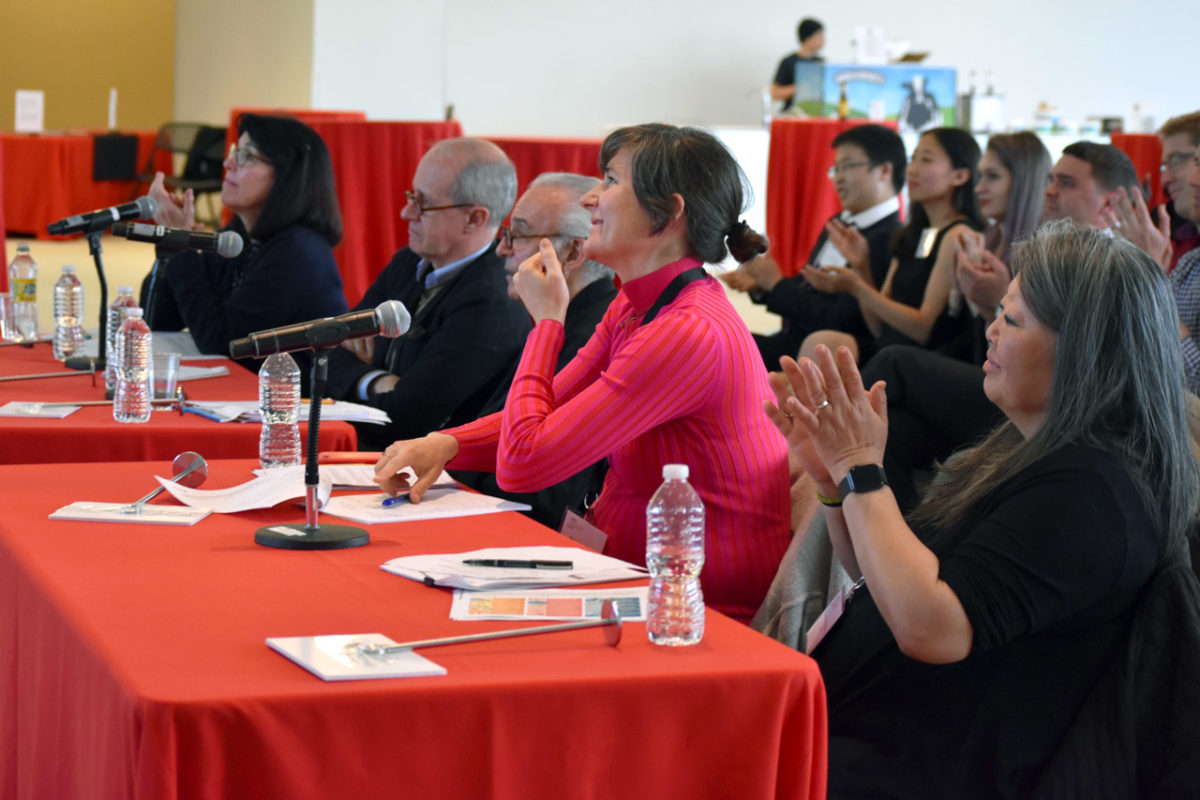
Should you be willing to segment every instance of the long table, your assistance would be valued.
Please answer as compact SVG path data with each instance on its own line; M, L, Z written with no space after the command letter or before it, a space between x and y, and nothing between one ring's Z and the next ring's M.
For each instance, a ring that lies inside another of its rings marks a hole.
M209 458L254 457L258 452L260 425L249 423L218 423L193 414L180 415L174 411L155 410L146 424L123 424L113 421L111 405L82 407L62 419L0 416L0 464L170 459L181 451L194 450ZM13 401L57 402L103 400L105 392L103 374L96 375L96 386L88 373L66 377L0 382L0 405ZM253 400L257 398L257 375L228 359L186 361L182 363L200 367L225 365L229 375L183 383L190 400ZM0 346L0 376L26 375L68 371L53 358L50 343L44 342L28 346ZM320 425L319 444L322 450L355 450L357 445L357 433L348 422L326 421ZM301 423L302 441L306 441L308 423Z
M517 514L371 526L371 544L360 549L323 552L280 551L253 545L253 531L265 523L303 521L303 510L286 505L267 511L215 516L185 528L46 520L48 512L70 500L127 501L170 466L162 463L75 464L67 491L55 466L0 467L0 485L31 487L8 500L0 524L0 764L0 800L54 797L89 798L568 798L659 797L822 798L825 790L826 726L823 684L813 661L709 609L703 643L679 650L648 645L643 624L628 623L620 646L611 649L595 629L426 650L422 653L447 669L446 676L324 683L266 647L267 637L380 632L398 641L521 626L511 622L453 622L448 619L451 594L382 572L380 563L403 554L462 551L487 545L567 544L567 540ZM212 462L207 486L218 488L246 480L253 461Z

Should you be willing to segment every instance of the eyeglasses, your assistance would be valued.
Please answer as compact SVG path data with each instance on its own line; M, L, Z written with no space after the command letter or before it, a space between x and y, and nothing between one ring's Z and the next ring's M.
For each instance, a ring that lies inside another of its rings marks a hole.
M227 156L227 160L232 160L236 167L243 168L252 163L259 162L269 165L272 163L256 151L246 148L241 148L235 143L230 146Z
M859 167L872 165L870 161L855 161L832 165L827 171L828 178L833 179L839 174L843 174L851 170Z
M1167 172L1165 171L1177 172L1183 168L1191 161L1196 160L1200 164L1200 152L1194 151L1189 152L1175 152L1165 158L1160 167L1160 172Z
M419 194L412 190L404 192L407 202L416 208L418 218L427 212L458 208L468 208L476 204L468 203L450 204L446 205L430 206L423 205L423 200Z
M516 234L514 234L509 226L501 226L499 229L499 238L501 243L507 248L511 249L515 240L526 239L554 238L563 235L559 233Z

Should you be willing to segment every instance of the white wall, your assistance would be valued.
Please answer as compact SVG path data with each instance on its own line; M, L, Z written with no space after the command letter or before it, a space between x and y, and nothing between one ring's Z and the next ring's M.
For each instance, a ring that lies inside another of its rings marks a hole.
M1167 0L1149 5L1120 0L1012 0L1005 4L936 0L918 4L881 0L803 5L779 0L612 0L602 3L561 0L312 0L316 22L312 50L312 101L318 107L362 108L373 118L437 118L451 101L468 134L597 135L617 124L655 119L716 125L757 125L762 111L757 89L768 84L779 58L794 47L797 18L808 13L826 22L828 60L849 61L854 25L882 25L890 38L910 39L914 49L931 51L930 64L957 66L964 83L969 70L994 70L997 90L1008 95L1009 118L1031 120L1036 103L1045 100L1059 107L1065 119L1078 120L1093 114L1125 116L1137 101L1161 122L1167 116L1200 107L1200 95L1182 72L1192 68L1186 28L1196 12L1193 0ZM1163 27L1181 30L1177 47L1164 40Z

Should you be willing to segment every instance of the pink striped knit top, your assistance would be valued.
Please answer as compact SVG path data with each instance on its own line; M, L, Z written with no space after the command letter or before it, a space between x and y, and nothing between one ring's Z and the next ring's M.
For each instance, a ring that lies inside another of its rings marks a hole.
M706 563L701 577L706 602L729 615L747 622L761 603L790 539L787 446L761 407L771 396L761 358L749 333L717 282L710 277L689 284L646 325L640 319L676 275L702 263L687 257L624 285L591 339L557 376L553 373L563 338L563 325L546 319L530 333L504 411L444 432L457 438L460 450L450 467L497 472L499 486L512 491L535 491L560 481L607 455L610 466L602 492L589 514L590 521L608 534L607 554L639 564L645 563L645 509L667 463L689 464L692 482L706 506Z

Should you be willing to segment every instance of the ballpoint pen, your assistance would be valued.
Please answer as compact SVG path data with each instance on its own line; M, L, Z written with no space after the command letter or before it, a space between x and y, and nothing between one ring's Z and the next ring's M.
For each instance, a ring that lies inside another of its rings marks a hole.
M462 563L467 566L482 567L535 569L574 569L573 561L545 560L483 559L465 559Z

